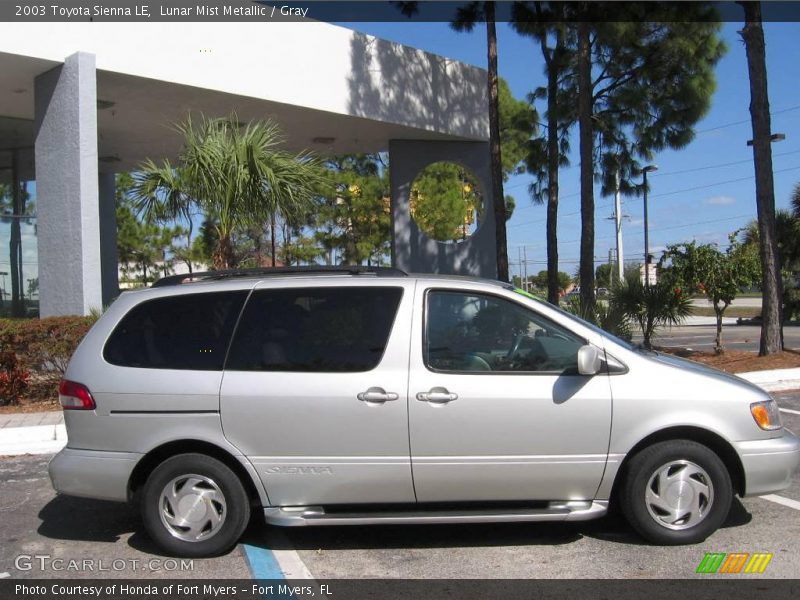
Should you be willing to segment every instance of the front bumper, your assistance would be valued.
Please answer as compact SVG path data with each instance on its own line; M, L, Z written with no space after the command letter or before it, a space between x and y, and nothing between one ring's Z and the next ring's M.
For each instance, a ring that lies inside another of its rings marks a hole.
M766 440L738 442L735 446L743 464L745 479L745 496L758 496L783 490L791 485L792 476L800 463L800 439L790 431L784 430L783 436Z
M135 466L142 455L137 453L96 451L65 448L50 461L48 469L52 485L57 492L69 495L97 499L117 501L127 501L127 491L129 478Z

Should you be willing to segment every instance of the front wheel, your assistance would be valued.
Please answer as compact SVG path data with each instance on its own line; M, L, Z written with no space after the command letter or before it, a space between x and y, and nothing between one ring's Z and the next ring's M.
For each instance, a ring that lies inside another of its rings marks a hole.
M634 529L650 542L665 545L693 544L703 541L721 526L729 512L733 495L731 480L725 465L713 451L699 443L688 440L673 440L655 444L636 454L629 463L623 484L621 497L623 513Z
M153 540L162 548L172 554L185 557L204 557L217 555L226 551L235 545L249 521L250 507L246 491L237 475L221 461L202 454L183 454L169 458L155 468L146 481L143 492L141 509L145 528Z

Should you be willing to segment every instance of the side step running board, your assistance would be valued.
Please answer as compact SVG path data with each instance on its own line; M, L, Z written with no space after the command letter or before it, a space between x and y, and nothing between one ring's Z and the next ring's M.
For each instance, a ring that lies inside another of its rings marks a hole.
M418 511L411 510L407 511L326 513L324 508L315 506L293 507L270 507L264 509L265 518L268 524L283 526L338 525L398 524L475 523L522 522L545 521L583 521L601 517L607 513L608 501L594 501L592 502L552 502L546 508L528 509L523 508L509 509Z

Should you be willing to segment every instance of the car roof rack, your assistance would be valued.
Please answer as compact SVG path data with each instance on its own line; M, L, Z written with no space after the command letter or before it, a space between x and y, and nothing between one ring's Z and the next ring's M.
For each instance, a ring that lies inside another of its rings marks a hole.
M155 281L151 287L165 287L201 281L211 281L238 278L279 276L292 275L307 275L330 274L356 275L395 276L408 276L405 271L390 267L380 267L353 265L332 266L312 266L280 267L272 267L207 271L166 276Z

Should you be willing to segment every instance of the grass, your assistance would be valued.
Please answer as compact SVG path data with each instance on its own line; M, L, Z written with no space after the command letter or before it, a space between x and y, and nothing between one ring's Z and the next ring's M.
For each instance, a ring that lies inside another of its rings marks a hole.
M724 317L745 318L751 318L759 316L761 313L761 307L749 307L743 306L739 307L731 306L724 312ZM692 306L692 314L695 316L716 316L713 307L702 307Z

